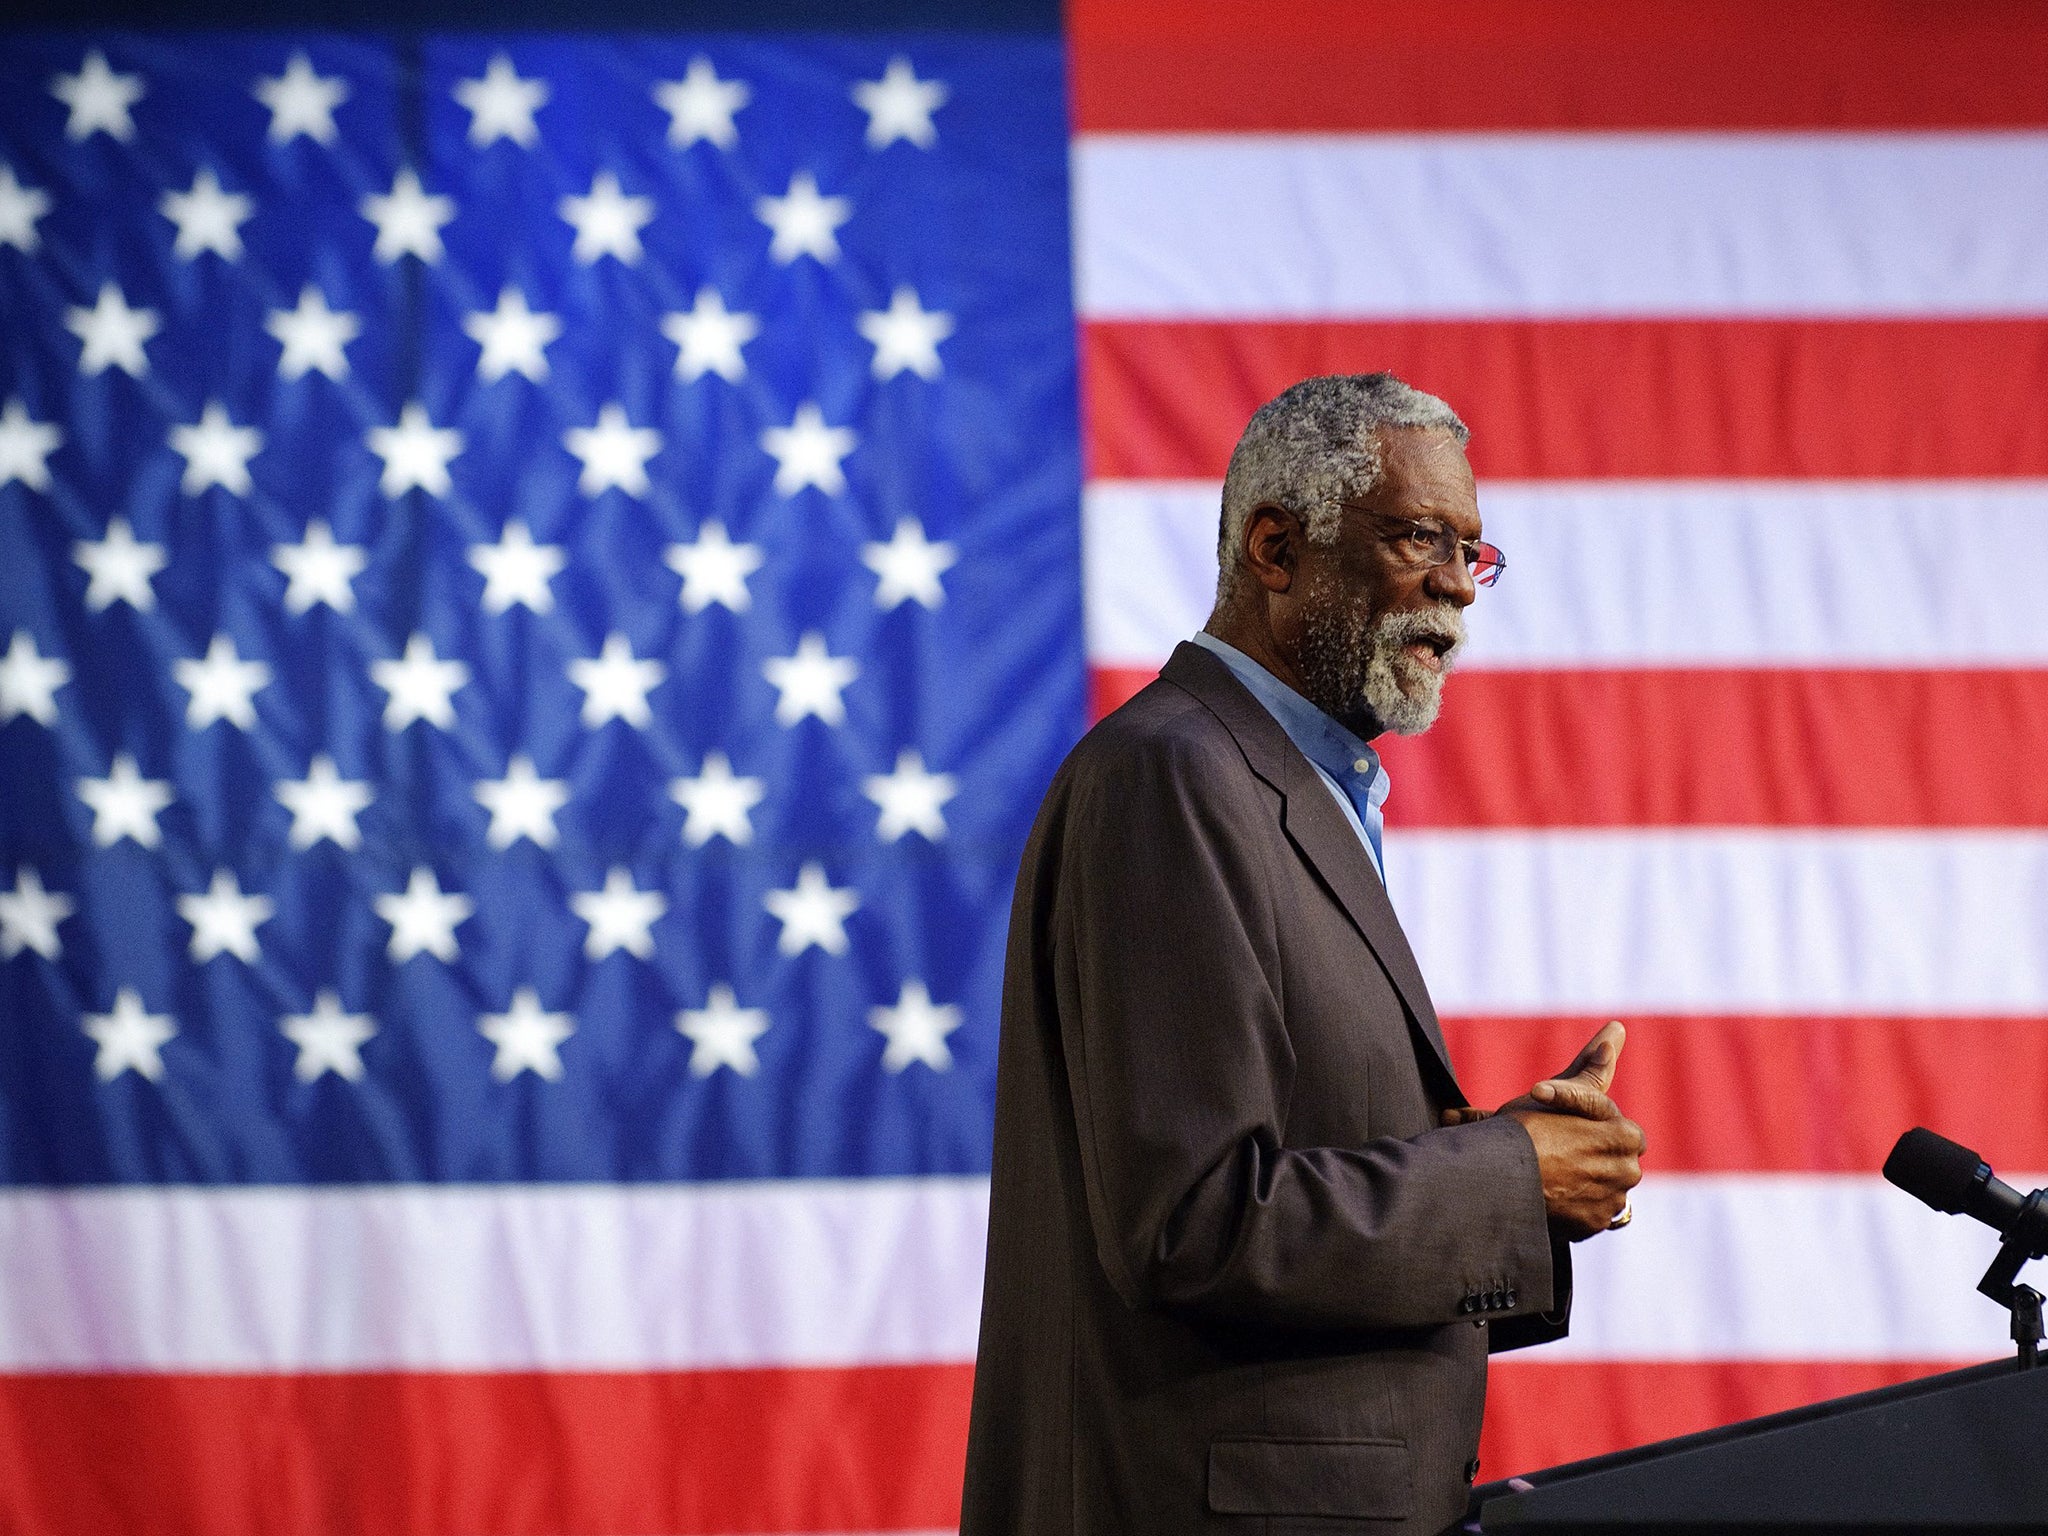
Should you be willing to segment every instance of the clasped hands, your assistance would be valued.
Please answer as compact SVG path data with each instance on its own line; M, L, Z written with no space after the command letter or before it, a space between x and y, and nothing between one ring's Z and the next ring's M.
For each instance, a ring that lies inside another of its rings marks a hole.
M1611 1227L1626 1208L1628 1192L1641 1180L1640 1159L1647 1147L1641 1127L1624 1116L1608 1093L1626 1034L1619 1021L1602 1025L1561 1076L1536 1083L1529 1092L1492 1111L1465 1106L1444 1111L1444 1125L1471 1123L1494 1114L1511 1115L1523 1125L1534 1143L1545 1204L1553 1229L1576 1243Z

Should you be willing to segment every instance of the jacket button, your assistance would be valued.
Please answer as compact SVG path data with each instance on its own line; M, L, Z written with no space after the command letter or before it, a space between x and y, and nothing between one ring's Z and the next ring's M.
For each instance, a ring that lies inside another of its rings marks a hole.
M1507 1291L1503 1288L1498 1288L1489 1296L1491 1309L1504 1309L1507 1305Z
M1472 1295L1468 1294L1459 1300L1458 1309L1461 1314L1470 1314L1477 1309L1477 1299Z

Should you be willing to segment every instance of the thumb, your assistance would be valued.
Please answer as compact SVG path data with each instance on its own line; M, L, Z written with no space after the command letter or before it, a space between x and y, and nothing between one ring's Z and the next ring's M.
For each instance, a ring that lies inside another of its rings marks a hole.
M1583 1074L1540 1082L1531 1089L1530 1097L1549 1110L1597 1120L1620 1119L1620 1109L1602 1090L1594 1086L1591 1076Z
M1604 1095L1610 1090L1627 1031L1619 1020L1602 1025L1561 1076L1561 1080L1575 1080L1587 1083Z

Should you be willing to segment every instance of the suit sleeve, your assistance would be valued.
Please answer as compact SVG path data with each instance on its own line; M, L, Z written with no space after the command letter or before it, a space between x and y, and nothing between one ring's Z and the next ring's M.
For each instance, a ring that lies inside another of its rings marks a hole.
M1388 1328L1432 1326L1469 1317L1474 1294L1514 1301L1483 1314L1498 1322L1553 1310L1553 1260L1533 1147L1523 1127L1506 1117L1353 1147L1284 1148L1281 1129L1295 1066L1283 1018L1270 861L1279 854L1275 807L1237 759L1198 743L1169 738L1144 741L1110 773L1078 775L1065 822L1051 960L1095 1246L1112 1285L1128 1304L1265 1326Z
M1565 1237L1552 1235L1551 1260L1553 1272L1553 1301L1547 1310L1519 1309L1515 1314L1497 1319L1489 1332L1489 1352L1495 1354L1561 1339L1568 1335L1573 1286L1571 1248Z

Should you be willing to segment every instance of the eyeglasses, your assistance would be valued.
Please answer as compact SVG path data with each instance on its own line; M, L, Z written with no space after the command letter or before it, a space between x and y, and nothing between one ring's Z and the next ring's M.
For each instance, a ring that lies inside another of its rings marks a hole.
M1478 586L1495 585L1505 568L1505 555L1496 545L1478 540L1459 540L1452 529L1440 524L1399 518L1344 502L1343 509L1363 513L1394 530L1388 544L1398 562L1410 569L1427 569L1448 564L1461 551L1473 582Z

